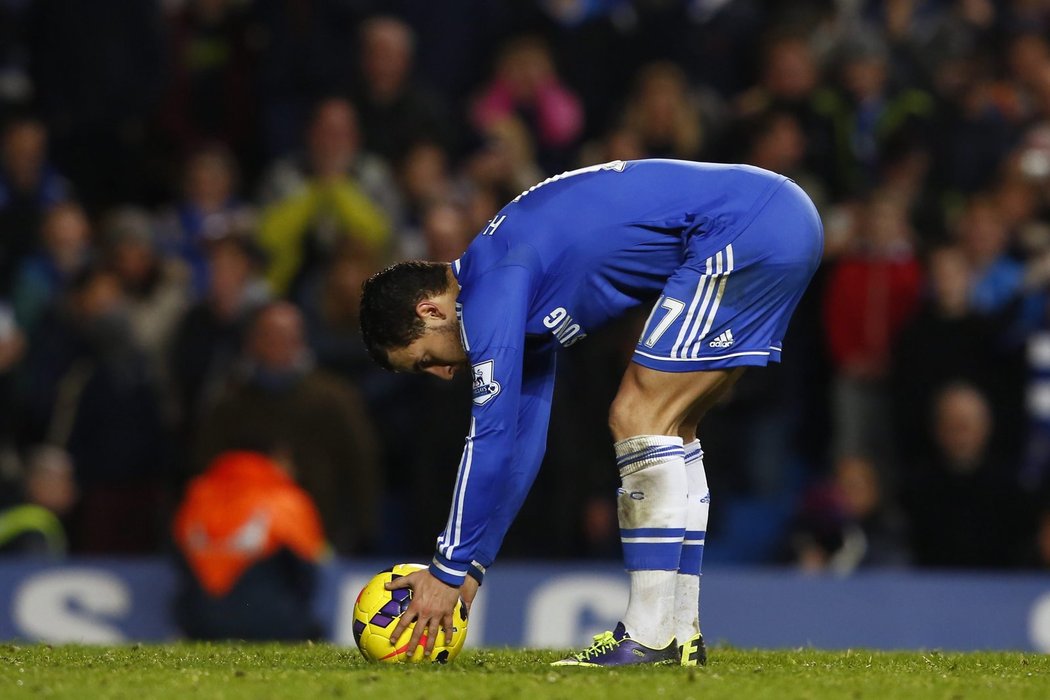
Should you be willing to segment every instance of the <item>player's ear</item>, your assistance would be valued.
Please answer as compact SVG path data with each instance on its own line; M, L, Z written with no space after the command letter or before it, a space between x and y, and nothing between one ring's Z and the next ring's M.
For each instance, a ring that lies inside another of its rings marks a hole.
M430 299L423 299L417 303L415 308L417 316L424 321L429 318L440 320L444 320L447 316L436 302Z

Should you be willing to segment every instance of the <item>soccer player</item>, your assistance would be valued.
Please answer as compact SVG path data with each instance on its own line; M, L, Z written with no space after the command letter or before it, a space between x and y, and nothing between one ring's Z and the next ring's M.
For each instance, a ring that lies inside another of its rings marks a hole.
M413 600L394 633L395 641L413 621L410 650L423 640L428 656L440 629L450 633L453 607L460 596L469 604L536 475L544 452L558 349L576 344L594 329L640 304L653 305L608 416L622 485L618 492L618 518L631 591L627 611L615 630L596 637L593 646L556 663L564 665L607 666L642 663L702 664L706 658L699 626L699 582L709 498L702 451L695 432L701 417L747 368L779 360L787 324L822 256L823 228L812 202L791 179L753 167L663 160L604 163L554 176L527 190L502 209L454 263L403 262L374 275L363 287L361 330L372 357L388 369L451 378L458 371L469 371L473 379L472 415L449 516L430 567L387 585L413 588Z

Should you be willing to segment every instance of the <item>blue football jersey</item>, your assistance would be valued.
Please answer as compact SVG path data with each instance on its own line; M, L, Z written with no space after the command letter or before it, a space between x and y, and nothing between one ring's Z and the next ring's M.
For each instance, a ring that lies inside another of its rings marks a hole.
M459 586L472 563L482 569L492 563L505 534L534 479L544 453L558 348L571 346L607 322L644 303L652 302L685 258L687 245L701 259L729 246L787 178L756 167L667 160L616 161L564 173L537 184L501 209L452 267L461 288L457 303L463 343L472 366L474 405L447 526L440 536L430 572L447 583Z

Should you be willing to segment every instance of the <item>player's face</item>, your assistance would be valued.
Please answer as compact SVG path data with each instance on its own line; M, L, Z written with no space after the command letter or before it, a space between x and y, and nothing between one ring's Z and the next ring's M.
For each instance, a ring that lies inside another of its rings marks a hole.
M460 339L458 321L451 319L447 319L441 323L429 325L424 334L405 347L389 351L389 359L395 370L400 372L421 373L428 373L445 380L451 380L458 371L467 368L469 363Z

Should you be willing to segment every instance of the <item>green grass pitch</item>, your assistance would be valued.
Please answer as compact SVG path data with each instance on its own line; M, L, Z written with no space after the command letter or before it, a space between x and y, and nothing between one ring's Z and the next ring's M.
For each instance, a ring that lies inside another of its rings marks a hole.
M298 698L308 700L328 698L382 698L386 700L497 700L596 699L669 700L834 698L892 700L907 698L958 700L987 697L1002 700L1050 698L1050 656L1028 653L875 652L863 650L832 652L811 650L759 651L713 648L708 666L700 668L663 667L614 670L548 667L558 652L513 650L469 650L450 665L376 665L365 662L355 649L320 645L185 644L96 647L0 644L0 698L125 698L140 700L175 698Z

